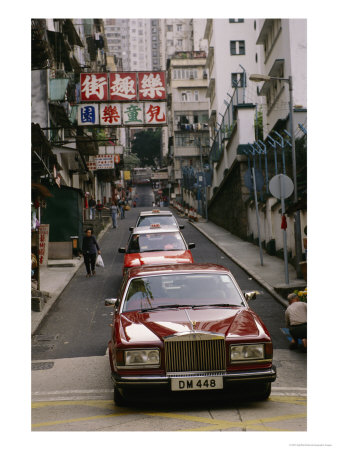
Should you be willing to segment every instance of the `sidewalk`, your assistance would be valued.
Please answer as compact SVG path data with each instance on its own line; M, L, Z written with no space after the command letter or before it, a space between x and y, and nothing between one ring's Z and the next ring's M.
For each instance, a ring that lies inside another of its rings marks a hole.
M209 221L194 222L190 221L191 225L195 227L221 250L237 264L255 279L259 283L278 301L282 304L287 307L289 302L278 292L298 289L302 289L306 287L306 283L304 279L297 278L296 271L292 265L288 263L289 284L285 284L285 271L284 260L278 257L269 255L263 250L263 267L261 264L259 247L258 246L243 240L227 231L223 228Z
M49 296L44 306L40 312L31 311L31 333L33 336L41 322L57 299L80 268L84 263L83 257L75 257L70 260L48 260L48 266L40 266L40 291L47 292ZM102 237L111 225L109 221L106 226L99 234L97 238L98 243Z

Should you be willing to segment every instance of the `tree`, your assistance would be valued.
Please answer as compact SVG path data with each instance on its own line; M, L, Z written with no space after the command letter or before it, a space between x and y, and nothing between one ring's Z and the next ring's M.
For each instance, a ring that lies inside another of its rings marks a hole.
M131 170L136 167L140 167L141 162L140 161L140 160L136 154L131 153L131 154L124 156L124 169L127 170Z
M142 131L136 134L132 143L132 150L140 159L142 167L154 165L155 158L159 160L160 159L161 137L161 129L159 128L155 130L151 129L144 131Z

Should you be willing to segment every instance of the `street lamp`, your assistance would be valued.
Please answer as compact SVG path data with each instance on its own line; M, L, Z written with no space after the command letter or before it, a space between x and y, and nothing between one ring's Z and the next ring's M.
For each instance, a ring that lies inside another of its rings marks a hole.
M256 82L275 80L287 82L289 87L289 119L291 140L292 150L292 168L293 172L294 194L294 203L296 204L298 201L297 178L296 177L296 163L295 140L293 126L293 119L294 115L293 110L293 85L291 75L289 78L273 77L268 75L258 74L253 74L249 76L249 80ZM297 276L301 279L302 273L300 267L300 262L302 258L301 232L300 221L300 215L299 210L295 210L295 240L296 262L296 268Z

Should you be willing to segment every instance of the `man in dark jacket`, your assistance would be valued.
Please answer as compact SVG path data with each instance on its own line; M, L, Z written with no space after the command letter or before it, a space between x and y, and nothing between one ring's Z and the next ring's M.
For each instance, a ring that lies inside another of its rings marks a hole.
M83 239L82 247L82 251L86 268L87 273L86 277L90 277L91 275L95 275L96 252L96 249L98 254L102 254L101 253L100 249L95 237L92 233L92 231L89 227L86 231L86 234Z

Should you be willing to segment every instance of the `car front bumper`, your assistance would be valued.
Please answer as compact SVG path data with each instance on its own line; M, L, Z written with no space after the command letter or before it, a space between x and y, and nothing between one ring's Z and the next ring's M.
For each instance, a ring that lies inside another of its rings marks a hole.
M262 382L262 383L275 381L277 375L275 366L273 364L272 367L267 369L262 369L243 371L210 373L198 372L172 373L161 376L157 375L133 376L120 375L116 373L112 373L112 378L116 387L123 388L161 387L170 389L172 378L184 378L223 377L223 387L233 383L238 384L252 382Z

